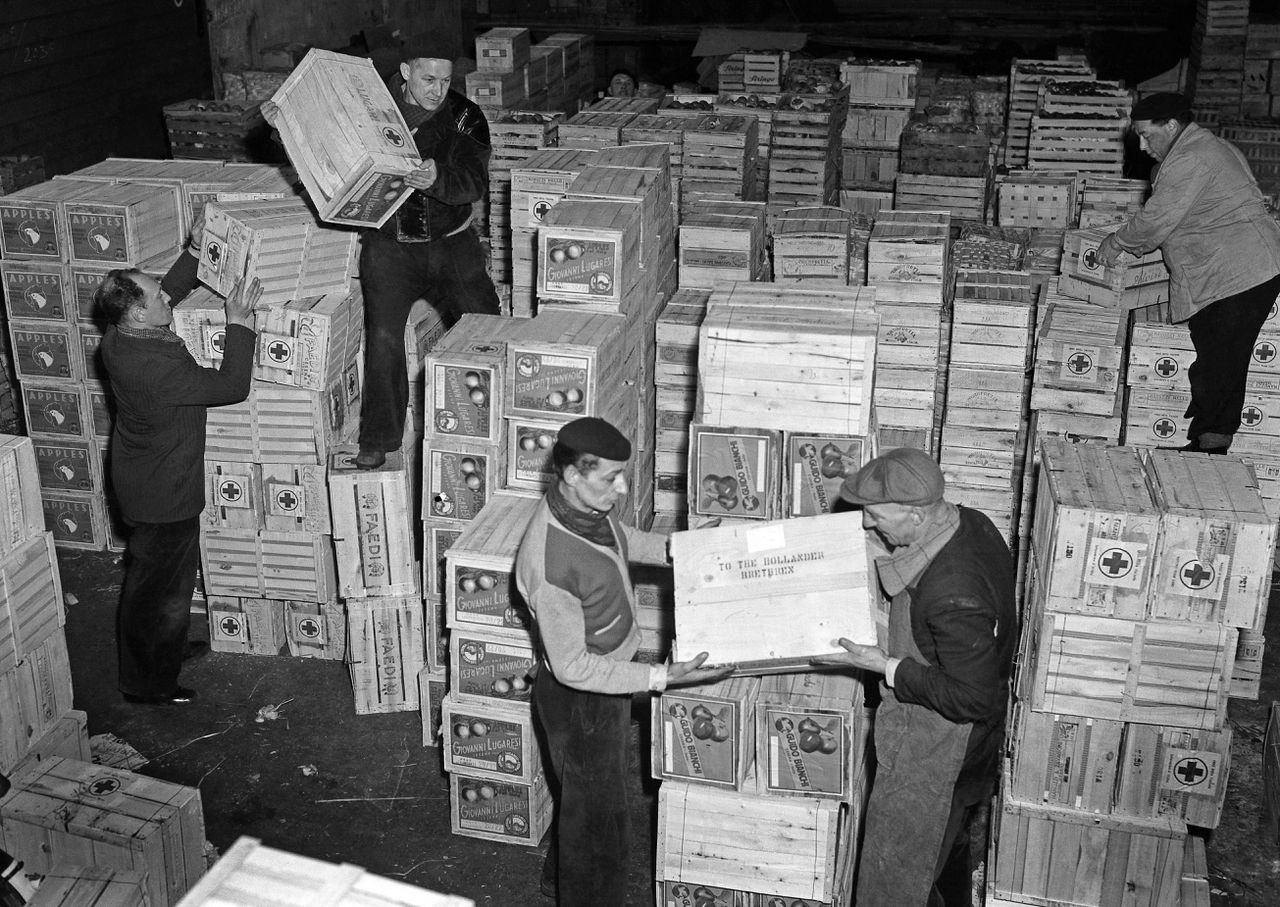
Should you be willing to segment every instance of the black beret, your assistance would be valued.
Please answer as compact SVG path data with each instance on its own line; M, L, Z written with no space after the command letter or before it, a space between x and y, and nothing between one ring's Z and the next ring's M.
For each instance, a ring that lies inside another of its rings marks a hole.
M1145 120L1150 121L1158 121L1171 119L1190 113L1191 109L1190 103L1184 95L1170 92L1161 92L1146 96L1138 101L1132 109L1130 116L1131 121Z
M558 431L557 442L574 451L591 454L608 460L625 461L631 457L632 449L630 441L607 421L594 417L583 417L569 423Z
M405 41L401 58L406 62L422 58L443 60L452 62L457 55L454 43L445 35L434 32L428 32L411 38Z

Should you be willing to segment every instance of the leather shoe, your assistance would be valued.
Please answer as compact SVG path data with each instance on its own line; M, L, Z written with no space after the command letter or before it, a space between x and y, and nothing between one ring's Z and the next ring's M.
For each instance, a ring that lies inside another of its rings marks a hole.
M201 658L209 654L211 650L209 643L203 640L192 640L187 642L184 648L182 659L184 661L193 661Z
M353 459L353 463L358 469L365 470L375 469L383 465L386 460L386 452L384 451L361 447L358 453Z
M139 695L127 693L122 694L124 701L135 704L189 704L197 698L197 691L179 685L172 693L156 695Z

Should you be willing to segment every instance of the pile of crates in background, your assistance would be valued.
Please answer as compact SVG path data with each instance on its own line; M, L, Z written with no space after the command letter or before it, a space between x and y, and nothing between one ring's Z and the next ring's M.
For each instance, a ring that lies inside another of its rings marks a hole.
M477 36L475 43L476 70L465 75L465 95L487 110L493 108L575 112L594 97L595 67L594 38L588 34L563 32L550 35L544 42L532 43L530 29L519 27L497 27Z
M874 214L879 207L892 207L892 194L899 163L899 152L902 133L917 102L917 81L920 70L920 61L864 61L853 59L841 63L841 79L848 87L849 106L842 135L842 206L856 213Z
M1249 25L1249 0L1197 0L1186 78L1186 89L1193 106L1193 113L1197 122L1208 127L1216 126L1223 120L1240 116L1245 82L1245 58Z

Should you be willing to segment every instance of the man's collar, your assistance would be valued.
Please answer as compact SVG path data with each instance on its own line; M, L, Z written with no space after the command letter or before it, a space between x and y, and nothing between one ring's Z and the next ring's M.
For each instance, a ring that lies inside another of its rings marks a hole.
M880 580L889 596L895 596L914 583L956 532L959 522L958 507L948 502L943 503L924 530L923 535L915 543L895 549L889 555L875 559Z

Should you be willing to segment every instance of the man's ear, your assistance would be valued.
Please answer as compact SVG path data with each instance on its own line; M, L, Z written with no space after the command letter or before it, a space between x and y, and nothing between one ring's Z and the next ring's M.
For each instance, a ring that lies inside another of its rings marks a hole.
M406 82L410 79L411 67L408 62L401 62L399 67L401 76Z

